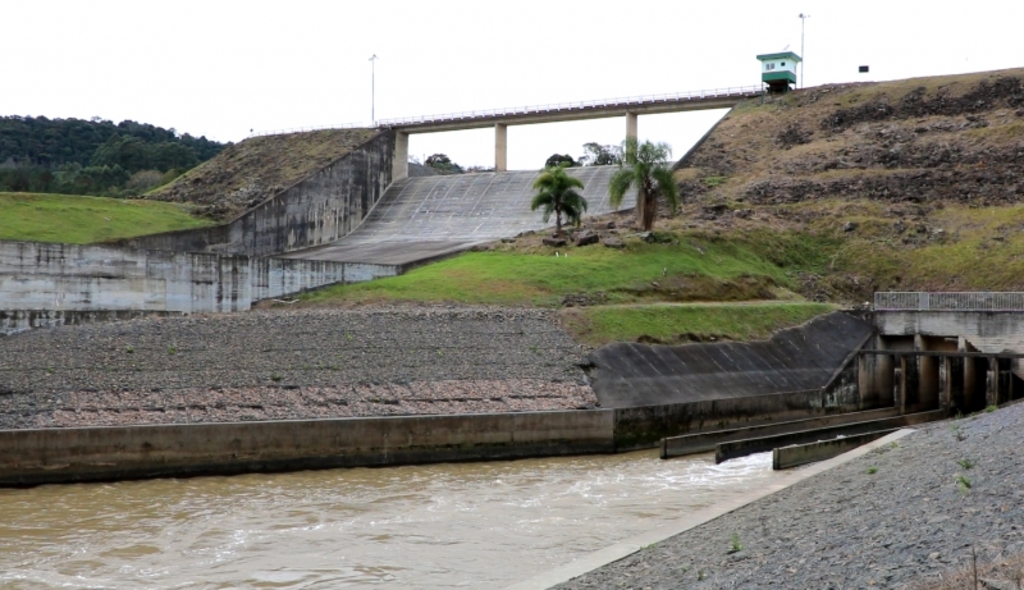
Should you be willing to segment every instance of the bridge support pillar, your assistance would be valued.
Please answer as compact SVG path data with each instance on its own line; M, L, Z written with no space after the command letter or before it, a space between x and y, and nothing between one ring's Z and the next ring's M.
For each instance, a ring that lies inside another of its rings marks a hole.
M507 124L495 123L495 171L507 171Z
M986 406L998 405L1000 394L1000 375L998 359L994 357L988 357L988 371L986 377Z
M907 367L907 360L905 356L901 355L895 355L895 363L893 385L893 390L894 406L898 409L900 414L905 414L907 406L907 381L906 377Z
M638 138L638 115L634 112L626 112L626 137L636 139Z
M392 172L392 182L404 179L408 177L408 161L409 139L409 134L399 131L395 132L395 145L393 157Z
M949 357L941 358L941 364L939 368L939 408L948 410L951 406L954 376L953 373L953 359Z

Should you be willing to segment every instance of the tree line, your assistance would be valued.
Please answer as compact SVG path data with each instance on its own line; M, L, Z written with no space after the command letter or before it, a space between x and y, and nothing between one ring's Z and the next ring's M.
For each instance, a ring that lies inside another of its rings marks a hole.
M0 191L134 196L167 182L194 166L215 156L228 145L200 137L178 133L172 128L168 129L128 120L116 124L109 120L56 119L37 117L0 116Z

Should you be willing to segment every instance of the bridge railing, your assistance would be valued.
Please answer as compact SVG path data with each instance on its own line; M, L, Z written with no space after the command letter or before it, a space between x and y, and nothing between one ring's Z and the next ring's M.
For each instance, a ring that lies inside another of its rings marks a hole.
M372 128L376 126L366 122L361 122L357 123L349 123L329 125L305 127L301 127L251 132L248 137L253 137L277 135L281 135L293 133L341 129L364 128Z
M761 86L742 86L677 93L638 96L573 102L484 110L480 110L402 118L378 120L378 125L391 127L478 118L524 115L573 110L595 109L613 107L639 106L664 102L676 102L716 98L751 96L762 92Z
M874 298L874 309L881 311L1024 311L1024 292L876 292Z

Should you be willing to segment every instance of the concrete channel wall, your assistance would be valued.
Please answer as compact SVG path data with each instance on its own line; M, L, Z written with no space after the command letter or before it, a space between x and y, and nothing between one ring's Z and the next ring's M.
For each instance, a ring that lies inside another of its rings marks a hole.
M609 410L320 420L0 431L0 487L171 476L188 476L339 467L376 466L451 461L508 459L571 454L614 452L614 412Z
M364 281L379 277L398 275L401 269L395 266L192 253L143 250L107 245L79 245L0 241L0 325L0 335L34 328L122 318L125 313L193 313L246 311L254 301L279 297L334 283Z
M123 244L136 248L157 250L203 252L257 256L268 256L326 244L342 238L359 226L391 182L394 135L392 131L382 131L366 143L303 180L268 199L227 224L210 228L162 233L125 240Z

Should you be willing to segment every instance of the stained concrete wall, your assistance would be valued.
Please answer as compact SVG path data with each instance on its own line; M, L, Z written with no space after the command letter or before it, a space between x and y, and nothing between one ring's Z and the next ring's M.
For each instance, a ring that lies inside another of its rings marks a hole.
M300 469L513 458L613 451L613 412L605 410L581 411L296 421L0 431L0 485L8 486L153 477L296 470Z
M104 319L112 313L129 311L193 313L249 310L253 301L287 295L338 282L356 282L399 274L401 268L393 266L361 264L144 250L113 246L77 245L0 241L0 311L0 333L8 333L32 327L59 325L68 320L75 324L91 319Z
M618 450L647 448L668 437L823 416L867 409L856 396L845 399L838 398L835 391L820 389L695 401L691 402L616 409L615 437Z
M268 256L330 243L346 235L358 227L391 182L394 135L392 131L382 131L372 139L321 170L263 202L227 224L211 228L163 233L126 240L122 243L135 248L176 251L210 252L257 256Z
M126 310L176 311L183 312L234 311L248 309L251 301L250 260L246 257L226 257L210 254L149 251L106 246L55 244L28 242L0 242L0 308L7 310L59 310L63 311Z
M750 343L693 344L680 346L653 346L631 343L618 343L605 346L591 354L593 386L603 407L627 407L650 406L808 390L820 390L840 376L843 380L833 395L857 395L857 372L841 372L856 358L851 356L872 334L872 324L850 314L838 312L816 318L799 327L780 331L766 341Z

